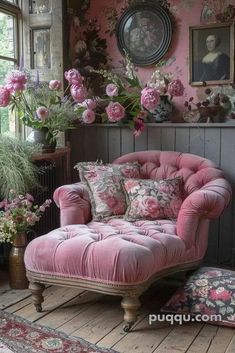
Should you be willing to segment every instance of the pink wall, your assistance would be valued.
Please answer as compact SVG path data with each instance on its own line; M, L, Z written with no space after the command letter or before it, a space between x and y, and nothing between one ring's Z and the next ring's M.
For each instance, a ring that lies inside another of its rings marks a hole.
M170 10L175 20L173 26L173 32L172 41L168 50L163 59L169 59L169 65L163 67L163 72L172 72L175 78L180 78L185 87L185 92L184 97L175 98L174 103L180 110L184 110L184 101L191 96L200 96L205 89L201 87L194 88L189 85L189 26L196 26L206 24L211 22L215 22L215 15L223 12L228 4L235 4L234 0L227 1L207 0L169 0L170 6ZM118 49L115 34L111 35L107 33L111 21L107 19L107 11L110 15L109 9L113 8L117 10L117 15L120 16L123 7L128 6L128 0L90 0L91 4L87 14L87 19L97 18L97 23L100 27L100 37L107 39L107 49L108 53L112 59L112 66L117 67L122 57ZM143 85L147 82L155 69L155 65L143 67L136 67L138 71L138 75ZM208 17L210 13L210 19Z

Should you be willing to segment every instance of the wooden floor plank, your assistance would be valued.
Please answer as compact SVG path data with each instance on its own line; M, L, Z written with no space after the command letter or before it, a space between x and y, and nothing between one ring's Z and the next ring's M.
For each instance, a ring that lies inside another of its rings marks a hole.
M1 294L0 298L0 309L4 309L16 303L17 302L21 301L21 300L31 296L31 292L27 289L23 290L19 290L7 289Z
M155 348L159 346L159 345L170 332L173 328L168 325L170 324L164 326L163 328L161 324L157 329L156 325L155 327L149 326L148 321L148 316L146 316L135 326L134 330L126 335L116 344L111 347L121 353L127 352L144 353L148 352L149 353L153 352ZM143 335L145 335L147 339L143 339Z
M225 328L210 324L205 324L187 351L187 353L199 353L203 352L212 353L224 353L232 338L235 333L235 329L229 328Z
M89 322L73 333L74 336L82 337L92 343L99 341L109 333L112 329L112 327L116 326L123 322L123 313L118 301L116 304L113 301L108 308L107 306L100 315L93 320Z
M32 298L28 290L15 290L9 289L9 284L5 281L0 287L0 308L7 311L49 327L54 328L71 335L79 337L103 347L113 348L121 353L214 353L235 353L235 329L201 323L185 323L182 325L171 325L165 322L156 322L150 326L148 320L148 313L158 313L161 306L169 295L168 290L160 287L154 287L141 298L143 304L140 310L140 314L136 323L128 334L122 331L123 321L123 311L120 305L121 298L103 295L91 292L81 291L75 289L51 286L44 291L45 300L43 304L43 313L36 312L32 303Z
M75 289L70 289L62 287L57 287L55 291L51 290L50 292L50 288L46 289L49 292L46 298L46 300L43 304L42 312L37 312L34 306L31 302L30 304L15 312L16 314L33 322L46 315L50 312L56 309L57 307L70 300L81 292L81 290Z
M157 353L166 353L170 352L173 353L186 352L189 347L197 334L198 334L201 329L202 329L203 325L202 323L186 323L188 324L183 323L185 324L174 326L174 328L173 329L161 344L152 352Z
M234 335L229 344L225 352L226 353L234 353L235 351L235 335Z
M10 313L16 313L16 312L30 304L34 307L33 304L32 297L31 295L26 298L19 301L14 304L11 305L5 309L4 310ZM47 301L47 296L50 295L54 294L56 288L51 287L50 289L49 285L44 291L43 293L45 301L46 299Z
M84 292L79 295L66 303L52 312L41 318L36 322L42 325L45 325L52 328L57 329L57 328L61 330L61 326L62 326L73 319L79 314L85 311L97 301L100 299L101 295L96 293L88 292L84 293Z
M90 321L91 321L95 320L98 316L102 314L102 312L106 309L109 304L106 301L106 296L105 296L100 299L100 300L88 307L86 311L83 311L64 324L60 326L59 325L59 330L69 335L74 335L74 332L84 325L85 325Z

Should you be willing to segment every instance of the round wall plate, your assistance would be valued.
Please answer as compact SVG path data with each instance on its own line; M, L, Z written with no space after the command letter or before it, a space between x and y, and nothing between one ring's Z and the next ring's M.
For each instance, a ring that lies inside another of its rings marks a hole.
M117 42L119 49L123 55L128 54L134 64L141 65L150 65L160 60L168 50L172 36L172 26L171 19L166 9L159 5L150 3L141 3L130 7L123 13L118 22L116 32Z

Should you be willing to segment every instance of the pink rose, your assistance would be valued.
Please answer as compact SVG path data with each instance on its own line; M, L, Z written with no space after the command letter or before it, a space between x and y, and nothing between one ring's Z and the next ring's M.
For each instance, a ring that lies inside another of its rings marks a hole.
M125 117L125 109L120 103L116 102L110 102L108 106L106 108L106 112L108 116L109 121L114 122L115 122L119 121Z
M111 195L106 192L104 193L100 193L99 195L101 200L105 202L107 205L112 211L112 213L117 215L122 214L125 212L126 205L125 200L122 194L118 195L119 194L113 195Z
M128 180L126 181L125 182L125 188L127 191L128 192L132 189L138 188L139 184L138 185L138 181L132 180ZM135 190L132 190L133 193Z
M46 107L42 106L40 107L38 107L36 111L37 116L39 119L43 121L44 120L49 116L49 111Z
M154 111L158 105L160 100L160 95L157 89L155 88L145 87L141 92L141 103L143 107L150 111Z
M61 86L61 81L59 80L51 80L49 83L49 88L52 90L60 90Z
M10 94L9 90L5 87L4 86L0 86L0 107L5 107L9 105L10 99Z
M114 84L108 84L106 87L106 94L110 97L118 96L118 87Z
M169 83L168 88L168 93L172 96L182 96L184 92L184 87L182 83L179 79L176 79Z
M230 299L232 295L230 295L232 294L223 287L218 287L220 288L211 289L209 296L209 299L219 300L223 300L224 301Z
M139 203L139 208L142 215L148 217L148 218L152 218L159 215L160 210L160 206L158 201L155 197L149 196L144 196L140 198Z
M90 124L94 122L95 120L95 114L93 110L91 109L86 109L82 114L82 121L85 123Z
M80 103L84 101L88 93L86 87L82 85L83 86L72 85L70 89L71 94L75 102L76 102Z
M84 100L81 104L84 108L86 108L94 110L96 107L96 101L92 99L88 99Z
M27 81L27 79L25 73L19 70L12 70L11 72L6 75L6 79L5 79L7 84L6 87L11 93L18 91L21 91L25 89L25 85Z
M66 79L70 84L78 86L81 86L84 79L81 75L79 71L73 68L68 71L66 71L64 75Z

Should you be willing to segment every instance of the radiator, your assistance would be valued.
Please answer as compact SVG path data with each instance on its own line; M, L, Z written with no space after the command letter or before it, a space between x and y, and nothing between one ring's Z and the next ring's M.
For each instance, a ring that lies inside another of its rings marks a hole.
M43 189L38 192L30 192L34 196L35 204L41 204L47 199L52 199L53 193L55 189L59 186L58 182L59 178L59 174L57 169L55 163L50 161L41 161L36 163L39 168L38 173L38 177ZM45 234L51 230L59 227L59 210L54 202L46 210L41 219L32 229L28 234L29 241L38 236ZM7 263L10 246L9 244L0 244L0 265Z

